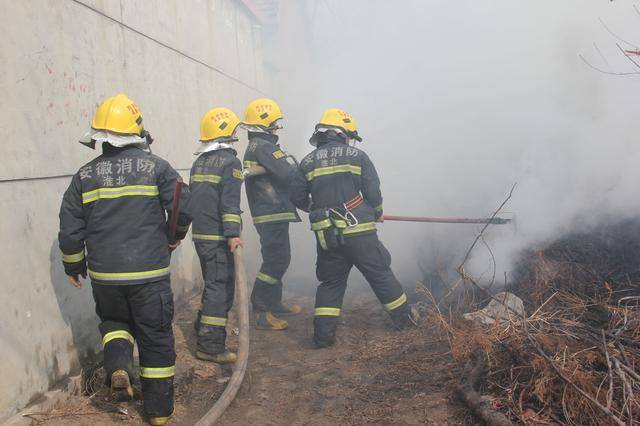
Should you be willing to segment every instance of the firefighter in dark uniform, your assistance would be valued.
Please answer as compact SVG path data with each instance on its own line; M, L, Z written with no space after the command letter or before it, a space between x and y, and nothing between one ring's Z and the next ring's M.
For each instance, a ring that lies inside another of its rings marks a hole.
M206 113L200 122L200 146L195 155L200 155L195 161L191 170L190 182L191 198L191 210L193 217L192 237L200 260L204 282L204 288L202 296L202 308L198 315L196 326L198 332L196 358L219 363L227 363L236 361L236 354L225 349L226 329L228 313L232 306L234 298L234 265L232 252L243 243L240 238L242 228L240 204L241 187L243 178L242 166L231 144L237 142L236 130L240 122L236 115L228 108L214 108Z
M81 287L80 277L90 276L97 313L101 320L100 328L104 350L104 367L107 373L107 381L114 395L129 398L133 396L131 384L133 373L133 344L137 341L140 361L140 376L145 412L151 424L164 425L173 412L175 356L172 327L173 309L173 296L170 284L170 251L175 249L188 230L191 218L186 210L180 212L178 219L177 243L170 246L166 213L170 215L178 173L164 160L149 151L150 135L143 129L141 112L133 101L121 93L106 100L98 107L92 122L92 130L80 141L93 148L97 142L102 143L103 154L82 167L74 176L63 198L60 213L59 243L66 273L74 286ZM188 207L189 193L185 185L181 199L182 206Z
M289 266L291 258L289 231L289 222L301 222L296 210L290 199L289 187L297 169L295 160L280 149L276 132L280 128L279 123L283 116L279 107L273 100L263 98L252 101L247 107L242 126L248 130L249 144L246 150L243 163L246 177L246 191L253 222L260 237L262 264L256 278L251 297L257 328L275 330L282 330L287 328L289 322L277 317L300 314L302 308L298 305L286 306L282 304L283 277ZM261 169L263 173L253 173L254 169Z
M402 329L410 325L410 311L406 295L392 271L390 254L377 237L375 221L382 221L382 198L379 179L373 164L367 155L361 150L349 145L350 140L362 141L357 133L355 121L351 115L339 109L329 109L323 115L310 141L317 148L302 160L291 190L291 198L297 207L310 213L311 228L317 237L317 278L321 283L317 289L314 320L314 341L318 347L326 347L335 344L336 332L350 270L354 265L364 275L376 295L390 315L396 327Z

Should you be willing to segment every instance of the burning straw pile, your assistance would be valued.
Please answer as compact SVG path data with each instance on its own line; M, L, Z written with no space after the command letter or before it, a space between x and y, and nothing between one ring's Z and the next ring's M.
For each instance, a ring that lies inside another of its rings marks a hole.
M593 232L573 235L562 239L539 251L525 254L518 268L515 287L507 289L523 299L526 310L525 315L513 313L491 325L471 325L459 315L483 305L473 303L474 297L495 298L481 292L471 278L462 274L468 290L456 306L444 313L442 301L426 306L449 336L453 357L468 364L456 393L477 415L489 424L511 424L517 422L544 424L640 424L640 222L626 222Z

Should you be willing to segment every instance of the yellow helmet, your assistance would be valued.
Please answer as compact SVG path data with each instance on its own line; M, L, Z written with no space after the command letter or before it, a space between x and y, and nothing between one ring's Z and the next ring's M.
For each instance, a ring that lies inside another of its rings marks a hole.
M330 108L324 112L318 124L315 127L317 133L320 128L336 128L342 131L350 138L362 141L362 139L358 134L355 119L350 114L343 110L336 108Z
M220 138L229 138L233 137L237 127L240 123L240 121L234 112L227 108L221 107L211 109L211 110L204 114L200 126L200 140L203 142L208 142Z
M246 109L244 117L243 124L248 125L258 126L266 130L272 130L276 121L283 118L283 116L280 108L276 102L267 98L261 98L250 102Z
M140 109L133 101L123 94L116 94L118 95L108 98L99 105L93 118L91 128L98 130L104 130L122 134L132 134L141 135L143 132L143 118Z

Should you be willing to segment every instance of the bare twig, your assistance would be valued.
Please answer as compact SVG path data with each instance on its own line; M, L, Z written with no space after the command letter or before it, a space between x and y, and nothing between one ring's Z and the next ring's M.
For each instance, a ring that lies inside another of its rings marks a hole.
M614 363L617 373L621 379L623 383L623 387L626 395L625 401L628 417L629 419L633 419L633 405L635 402L635 396L633 392L633 386L630 384L626 375L622 370L620 363L617 359L614 359Z
M495 282L496 272L496 262L495 257L491 248L487 242L485 240L482 236L481 240L483 244L487 249L489 253L491 256L493 272L491 281L487 287L487 289L489 292Z
M639 47L636 45L627 41L616 34L607 26L601 18L599 18L600 23L609 34L618 40L634 48L638 49Z
M616 45L621 52L635 67L640 69L640 64L633 59L617 42Z
M609 389L607 393L607 408L611 408L612 401L613 397L613 375L611 361L609 355L605 334L604 330L602 330L602 336L603 350L607 364L608 370L609 385Z
M640 381L640 375L639 375L630 367L623 363L619 363L622 368L632 377L636 380L639 381Z
M640 73L640 72L633 71L635 72L617 72L607 71L600 68L596 66L591 63L581 54L578 54L579 57L586 65L594 70L607 75L622 76L639 75Z
M595 49L598 53L601 58L606 65L611 69L611 67L609 63L604 55L600 49L594 41L593 45Z
M458 268L459 272L464 266L470 255L477 243L491 223L492 219L494 219L511 198L514 191L517 185L517 182L513 184L513 185L507 197L500 205L492 215L487 223L483 227L465 254L461 263Z
M544 306L546 306L548 302L552 300L558 293L559 292L554 292L547 300L538 307L534 313L529 317L530 319L534 318L536 314L542 310Z

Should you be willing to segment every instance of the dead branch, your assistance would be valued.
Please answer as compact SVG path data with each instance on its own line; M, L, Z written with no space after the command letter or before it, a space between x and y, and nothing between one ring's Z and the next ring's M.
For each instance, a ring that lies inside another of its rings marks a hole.
M513 184L513 185L507 197L500 205L495 211L481 230L465 254L461 263L457 270L459 271L463 268L471 253L481 237L482 237L486 229L491 225L492 221L499 213L511 198L515 189L517 185L517 182Z
M461 380L456 390L458 396L477 417L488 425L493 426L513 426L514 424L503 414L490 408L477 391L480 383L484 378L488 372L486 354L480 350L475 353L475 362L469 361L466 365L463 372Z
M637 62L632 58L629 55L617 42L616 45L617 47L621 52L635 67L640 69L640 63Z
M608 370L609 385L609 389L607 393L607 408L610 409L611 407L613 396L613 375L611 361L609 355L605 334L604 330L602 330L602 336L603 350L607 364Z
M590 68L603 74L609 75L620 76L639 75L640 73L640 72L635 71L631 72L619 72L607 71L600 68L594 65L587 60L582 54L578 54L578 57Z

